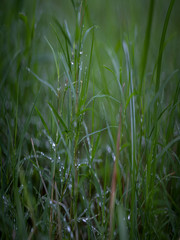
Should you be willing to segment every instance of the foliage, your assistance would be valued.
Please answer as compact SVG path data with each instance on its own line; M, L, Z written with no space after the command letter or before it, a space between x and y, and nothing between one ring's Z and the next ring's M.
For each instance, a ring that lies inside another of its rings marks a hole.
M0 13L1 24L0 103L0 231L1 239L178 239L180 232L179 226L180 218L180 161L179 156L180 142L179 121L180 117L179 44L180 31L177 25L180 21L178 12L179 2L174 0L165 1L123 1L113 0L101 1L75 0L67 1L63 0L51 3L36 1L10 1L2 1Z

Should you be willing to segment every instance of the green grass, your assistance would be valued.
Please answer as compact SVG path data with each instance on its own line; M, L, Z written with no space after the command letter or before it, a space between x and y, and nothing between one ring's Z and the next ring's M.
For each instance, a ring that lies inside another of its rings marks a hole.
M180 5L178 1L173 0L165 1L126 1L122 0L90 1L63 0L51 3L35 1L3 1L0 13L1 26L0 71L0 186L0 239L178 239L180 235L179 223L180 219L179 195L180 189L180 120L179 41L180 33L178 25L180 21L178 9Z

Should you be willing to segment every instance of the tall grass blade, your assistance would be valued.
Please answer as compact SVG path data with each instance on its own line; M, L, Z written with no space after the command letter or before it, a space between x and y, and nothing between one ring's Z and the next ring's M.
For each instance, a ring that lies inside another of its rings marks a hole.
M150 0L150 4L149 9L148 18L146 30L144 43L142 56L141 63L141 68L140 85L140 96L141 94L141 93L143 82L144 75L146 68L148 56L149 48L150 43L151 33L153 18L154 8L155 2L154 0Z
M175 1L176 0L171 0L169 6L166 16L164 24L162 33L160 43L158 57L157 69L156 76L156 81L155 92L157 93L159 89L160 83L160 78L161 70L162 60L164 45L167 29L170 17Z

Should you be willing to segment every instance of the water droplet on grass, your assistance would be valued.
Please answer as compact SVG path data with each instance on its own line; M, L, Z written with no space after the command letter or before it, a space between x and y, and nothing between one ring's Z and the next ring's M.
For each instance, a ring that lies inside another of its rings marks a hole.
M70 232L71 232L71 230L70 226L67 226L67 231Z
M22 184L19 189L18 191L20 195L20 193L21 193L24 187L23 184Z
M85 224L86 222L87 224L88 218L82 218L82 220Z
M116 157L114 153L112 153L112 156L114 162L116 159Z
M106 147L107 152L110 153L111 153L111 148L108 144Z

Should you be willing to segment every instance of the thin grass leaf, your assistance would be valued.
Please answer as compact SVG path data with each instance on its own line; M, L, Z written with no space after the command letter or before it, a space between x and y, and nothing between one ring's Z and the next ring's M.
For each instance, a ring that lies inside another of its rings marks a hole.
M157 69L156 80L155 92L157 93L159 89L160 83L160 78L161 68L163 52L164 45L167 29L169 21L173 6L175 2L175 0L171 0L166 16L164 24L162 33L160 43L158 57Z
M65 28L69 39L71 43L73 42L72 39L68 26L66 19L64 23L65 24Z
M86 31L83 37L81 44L81 49L83 49L83 46L88 34L89 34L89 32L94 28L98 26L93 26L88 29Z
M93 30L92 37L91 47L89 60L88 67L88 72L86 78L86 85L85 92L86 94L88 89L90 76L91 68L92 58L94 43L94 32Z
M85 139L89 137L90 136L97 134L106 130L108 130L108 128L118 128L118 126L110 126L106 127L102 129L95 131L86 135L82 138L80 140L78 143L79 144Z
M125 212L123 206L119 205L118 210L118 223L119 229L118 227L119 233L119 239L121 240L125 240L129 239L128 234L128 229L126 221L126 217Z
M133 95L131 99L130 97L130 114L131 134L131 169L130 167L131 173L131 182L132 186L131 197L132 204L131 205L131 227L130 238L134 237L132 236L137 236L138 231L137 226L137 205L136 184L137 167L136 150L136 123L135 104L135 99ZM124 40L123 42L123 47L126 59L127 77L127 79L130 85L129 89L129 93L131 94L134 92L133 75L133 71L130 62L130 58L128 46Z
M126 101L125 109L127 109L128 106L132 98L137 95L137 92L135 91L133 92L132 92Z
M18 16L25 24L26 25L28 26L28 21L27 17L24 13L20 12L19 11Z
M54 108L49 105L49 107L50 109L54 119L59 133L65 148L68 154L70 161L71 163L72 161L72 155L68 147L64 138L60 127L58 123L57 118L59 119L58 116L60 115L56 116L57 114L57 112L53 110Z
M66 41L67 41L71 48L73 48L73 44L72 44L71 40L70 40L68 35L63 28L56 18L53 18L53 20L60 30L64 37Z
M74 0L71 0L72 6L73 4L74 12L76 9L75 5Z
M59 36L54 26L51 24L52 30L53 30L55 34L61 49L65 57L66 57L65 51L63 45Z
M111 131L110 127L111 128L109 125L107 117L107 113L106 113L104 105L102 104L103 109L104 111L106 123L109 137L112 149L113 149L113 153L115 153L115 144ZM118 129L118 126L117 127Z
M50 48L53 54L54 59L56 67L56 69L58 77L58 81L59 81L60 75L59 68L56 55L54 50L52 46L46 37L44 37Z
M123 88L120 81L120 66L119 61L116 54L109 49L107 49L107 52L112 62L115 72L115 74L113 70L113 72L115 75L116 81L118 85L120 93L120 98L123 105L123 109L125 106L125 100Z
M38 80L45 85L57 96L58 96L57 92L56 91L51 84L50 84L39 77L32 71L31 70L30 68L26 68L28 72L29 72Z
M173 77L179 72L178 68L177 70L173 71L163 84L161 86L158 91L155 95L153 99L150 102L146 109L147 109L147 111L154 106L155 102L156 103L160 97L161 95L162 97L163 92L167 85L170 81L175 80L175 77L173 80Z
M57 112L51 103L49 102L48 104L53 111L56 117L60 122L65 130L66 131L68 132L68 129L65 123L62 118Z
M97 148L99 143L100 137L100 133L99 133L95 142L93 145L92 152L92 159L94 159Z
M22 147L23 141L29 125L31 117L33 113L37 99L38 99L39 93L38 93L36 97L33 105L31 109L30 113L27 118L22 132L20 137L20 141L17 150L17 157L16 172L14 178L14 194L15 204L17 211L17 220L19 229L18 233L19 235L20 233L19 238L23 239L25 237L27 240L27 233L25 225L26 222L24 216L22 208L22 204L20 200L18 189L18 180L20 172L20 162Z
M115 76L116 76L114 71L108 67L104 65L103 66L103 67L113 74Z
M50 134L50 133L46 123L40 112L35 105L35 109L41 120L48 134L49 136Z
M109 95L105 94L101 95L98 94L94 96L88 101L87 105L86 103L86 108L94 99L99 98L107 98L111 99L120 104L120 101L113 97Z
M67 77L69 81L68 82L70 86L71 90L73 94L74 100L75 103L76 101L76 95L72 80L72 78L69 71L68 66L65 60L63 55L61 53L60 55L61 59L64 66Z
M15 203L17 214L16 218L18 229L18 238L23 239L27 239L27 232L26 227L25 223L26 225L26 221L25 219L23 210L21 201L20 201L18 189L19 188L15 187L14 192Z
M140 84L140 94L141 96L141 92L143 83L144 74L146 69L146 67L148 56L149 48L151 36L151 32L153 19L154 7L155 4L154 3L155 1L154 0L150 0L150 4L149 8L148 19L147 23L145 36L143 50L141 61L141 67Z
M171 146L180 140L180 136L177 137L168 143L164 149L163 147L163 150L157 155L157 159L161 158L164 154L165 153L166 153Z

